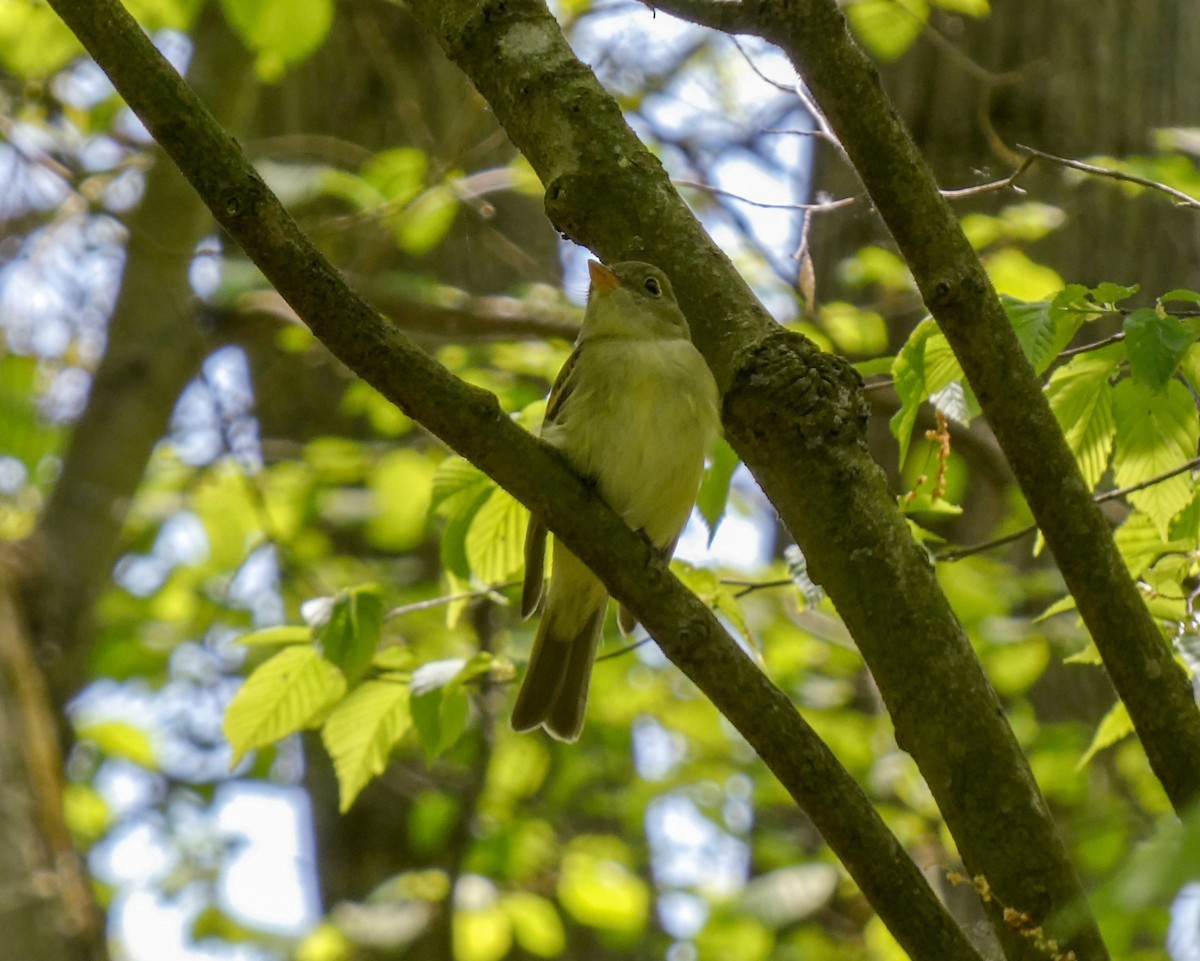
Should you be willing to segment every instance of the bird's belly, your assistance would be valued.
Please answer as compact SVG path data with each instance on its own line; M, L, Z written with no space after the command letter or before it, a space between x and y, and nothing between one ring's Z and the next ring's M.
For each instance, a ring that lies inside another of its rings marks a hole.
M566 453L579 470L595 479L602 496L634 530L642 530L655 545L663 546L675 539L687 521L700 483L705 455L716 427L715 405L695 385L684 380L673 383L672 370L653 365L644 370L626 368L624 376L588 405L591 415L582 423L573 424Z

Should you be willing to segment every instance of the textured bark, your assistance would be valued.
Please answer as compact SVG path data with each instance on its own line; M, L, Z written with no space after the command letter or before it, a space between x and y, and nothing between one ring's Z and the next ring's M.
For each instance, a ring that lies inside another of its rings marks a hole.
M941 590L925 552L915 544L862 440L854 379L838 361L779 331L673 191L661 166L632 135L614 103L564 45L554 20L533 0L413 4L420 20L441 37L449 55L468 72L546 185L548 213L564 232L611 260L634 258L656 262L671 273L696 339L725 393L726 433L806 553L813 576L828 590L870 666L896 724L898 739L920 765L971 872L985 874L1002 900L1042 919L1086 904L1082 888L995 696ZM957 229L899 125L873 130L867 174L886 181L895 206L917 226L930 214L928 198L936 198L935 231L927 231L913 253L915 270L928 275L931 259L977 283L983 274L973 253L953 245ZM845 34L841 16L833 5L806 3L804 29L810 45L831 48L826 96L847 111L882 107L882 90ZM1085 921L1072 946L1081 958L1107 956L1095 926ZM1013 956L1034 958L1038 953L1014 936L997 914L993 920ZM758 10L760 5L693 4L721 19Z
M20 589L29 565L37 562L10 546L0 557L0 933L0 961L102 961L107 957L104 924L93 897L84 867L73 847L64 819L62 801L63 768L54 715L44 680L34 660L29 625L23 616Z
M547 446L537 441L502 414L493 395L461 383L386 323L353 293L301 233L238 150L164 61L155 53L130 18L113 0L55 0L55 7L231 233L314 332L339 357L421 423L489 473L541 516L638 616L670 656L735 724L812 818L902 945L915 957L970 958L978 957L855 783L797 713L790 701L752 664L698 599L683 589L648 544L621 523ZM545 37L541 28L511 51L528 60ZM619 117L615 104L605 110Z

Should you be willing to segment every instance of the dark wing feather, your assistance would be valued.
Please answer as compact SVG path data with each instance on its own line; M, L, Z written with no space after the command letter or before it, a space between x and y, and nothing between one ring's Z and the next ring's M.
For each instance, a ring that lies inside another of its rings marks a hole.
M547 529L540 519L532 515L528 526L524 549L525 575L522 593L521 610L523 617L529 617L537 608L542 596L544 584L544 569ZM577 380L576 374L581 348L577 346L562 367L549 394L543 425L555 422L562 407L575 388Z

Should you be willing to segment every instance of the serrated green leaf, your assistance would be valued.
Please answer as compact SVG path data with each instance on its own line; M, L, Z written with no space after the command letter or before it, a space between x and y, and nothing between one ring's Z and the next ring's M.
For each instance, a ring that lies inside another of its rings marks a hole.
M1102 719L1089 746L1077 764L1076 771L1082 770L1098 752L1114 744L1133 732L1133 725L1123 701L1118 701Z
M322 739L334 763L339 786L340 810L345 812L370 780L384 772L390 752L412 726L409 687L397 677L366 681L333 709L322 728Z
M1090 290L1091 296L1098 304L1112 306L1136 294L1140 289L1140 285L1135 284L1127 286L1109 282L1103 282Z
M708 542L710 546L725 513L732 476L740 462L737 455L722 437L714 446L710 463L706 470L697 496L696 505L708 528L709 534Z
M234 751L234 765L251 749L275 742L286 736L318 722L327 710L344 695L346 680L337 668L322 657L315 646L291 646L279 652L252 672L230 704L224 718L224 732Z
M433 476L430 509L438 516L449 518L462 513L478 500L480 493L495 484L483 472L462 457L455 455L446 458L438 467Z
M1102 666L1103 660L1093 641L1089 641L1081 650L1063 659L1063 664L1076 664Z
M378 588L370 585L353 589L338 596L327 620L314 630L314 639L328 661L338 667L347 679L353 683L367 669L379 645L383 618L383 607Z
M1051 604L1035 618L1035 622L1041 622L1059 614L1071 611L1076 610L1076 603L1074 597L1069 594Z
M1112 393L1108 380L1115 371L1123 353L1121 345L1115 344L1100 350L1078 355L1054 372L1046 388L1047 397L1090 489L1094 489L1107 469L1116 429L1112 413Z
M1178 381L1169 381L1162 392L1151 393L1129 379L1118 384L1113 391L1113 413L1117 428L1113 464L1116 483L1124 488L1145 481L1182 465L1194 457L1200 435L1200 422L1191 393ZM1191 482L1186 474L1179 474L1127 495L1131 503L1154 520L1161 536L1165 540L1169 522L1191 499Z
M264 646L276 644L287 644L306 643L312 640L312 628L305 625L282 625L249 633L238 638L239 643L249 646Z
M1083 316L1074 312L1054 308L1052 301L1023 302L1004 295L1001 300L1009 320L1017 336L1026 357L1037 372L1042 373L1070 341L1083 323Z
M530 513L510 493L496 486L491 494L475 513L465 537L465 552L471 574L477 579L487 584L501 584L522 568L525 535Z
M1114 541L1131 577L1138 578L1164 550L1164 541L1154 520L1146 514L1134 510L1124 521L1114 534Z
M1174 373L1188 348L1195 339L1195 333L1187 328L1178 318L1170 315L1161 315L1153 309L1143 308L1132 312L1125 320L1123 326L1130 370L1134 380L1150 390L1161 390Z
M894 388L901 402L901 408L891 420L890 427L900 446L900 463L905 461L920 403L955 380L963 381L963 373L948 343L931 318L926 318L914 329L898 354L892 368Z
M452 683L446 686L433 687L418 695L414 687L410 704L412 717L427 758L431 760L439 756L455 744L465 729L469 703L467 695L460 685Z

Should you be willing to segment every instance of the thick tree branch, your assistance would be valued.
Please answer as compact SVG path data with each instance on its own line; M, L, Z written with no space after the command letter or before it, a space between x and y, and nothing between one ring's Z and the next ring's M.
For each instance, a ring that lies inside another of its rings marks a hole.
M895 725L898 742L916 758L971 872L985 874L1001 900L1042 919L1072 908L1087 914L1082 888L1001 707L939 585L924 550L915 544L864 441L859 380L846 365L776 325L673 189L661 165L628 128L617 105L572 53L542 0L411 0L410 6L487 98L510 137L528 158L547 189L547 211L559 229L611 260L644 258L670 272L695 336L725 394L726 434L806 553L813 576L829 592L875 677ZM1107 957L1096 927L1085 919L1070 946L1082 959ZM993 913L993 921L1014 957L1038 957ZM857 79L846 99L882 95ZM920 172L908 164L893 171L903 184ZM894 146L883 141L878 164L886 170ZM831 25L809 23L817 37Z
M493 395L460 382L388 324L347 286L290 218L241 153L115 0L53 0L53 5L229 231L330 350L413 417L490 474L546 520L550 526L640 618L668 654L738 728L811 817L900 942L913 956L978 960L978 956L855 783L799 715L787 697L758 670L719 625L709 610L674 578L659 557L584 485L554 452L503 415Z
M836 0L764 0L759 11L761 34L781 45L805 80L854 164L879 213L903 253L927 305L949 341L1008 460L1141 739L1153 769L1177 811L1200 798L1200 718L1190 685L1151 617L1116 548L1107 522L1095 503L985 271L881 85L876 70L851 37Z

